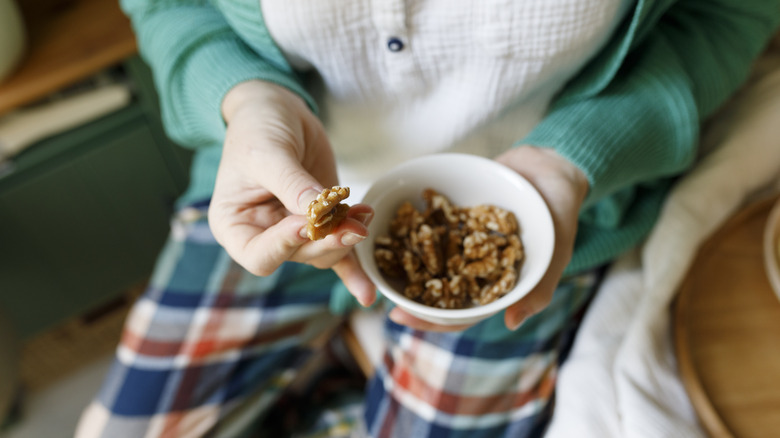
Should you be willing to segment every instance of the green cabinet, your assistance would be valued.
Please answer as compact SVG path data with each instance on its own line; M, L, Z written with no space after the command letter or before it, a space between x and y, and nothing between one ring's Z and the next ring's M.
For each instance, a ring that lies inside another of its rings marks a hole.
M0 177L0 309L11 318L21 336L27 337L68 318L110 301L129 286L144 280L150 274L155 258L167 235L173 203L187 185L188 155L163 135L147 69L137 59L129 60L127 70L137 89L136 97L131 105L93 122L43 141L29 148L15 159L13 169Z

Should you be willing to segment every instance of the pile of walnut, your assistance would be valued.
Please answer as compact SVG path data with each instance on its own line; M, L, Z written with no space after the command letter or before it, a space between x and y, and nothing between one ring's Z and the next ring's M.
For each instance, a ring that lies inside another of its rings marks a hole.
M512 212L490 205L482 205L470 208L455 207L445 196L427 188L422 194L427 206L424 212L418 211L407 201L399 209L390 225L389 234L378 237L375 241L374 256L381 271L390 278L400 279L404 285L404 294L409 298L430 306L449 309L454 309L486 304L500 298L515 286L524 255L517 219Z

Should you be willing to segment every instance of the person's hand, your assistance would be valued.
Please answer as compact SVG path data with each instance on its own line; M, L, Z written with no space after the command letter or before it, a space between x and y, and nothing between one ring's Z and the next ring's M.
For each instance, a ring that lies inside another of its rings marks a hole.
M536 187L548 205L554 222L555 236L555 244L552 261L544 276L533 290L521 300L506 309L504 318L506 326L513 331L517 328L529 317L543 310L550 302L563 272L571 257L574 245L580 208L589 189L589 184L583 172L551 149L539 148L531 146L521 146L508 151L496 158L497 161L516 171ZM421 330L446 331L462 331L471 325L444 326L431 323L417 318L399 308L394 308L390 313L390 318L397 323Z
M324 187L330 187L338 183L334 156L321 123L311 112L302 99L285 88L263 81L250 81L239 84L229 91L222 103L222 114L228 126L215 187L209 210L209 224L216 239L234 260L250 272L262 276L271 275L285 260L306 263L322 269L332 268L362 305L369 305L375 300L375 287L360 267L352 251L353 247L368 235L367 226L374 214L369 206L360 204L351 206L347 218L326 239L311 242L306 235L306 209Z

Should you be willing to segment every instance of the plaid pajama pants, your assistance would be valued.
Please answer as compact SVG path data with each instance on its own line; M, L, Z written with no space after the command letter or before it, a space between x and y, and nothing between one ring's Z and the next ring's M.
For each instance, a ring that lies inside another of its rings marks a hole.
M329 310L329 298L338 278L330 271L289 263L269 277L256 277L238 267L212 237L205 219L206 205L183 209L174 220L171 235L160 256L151 282L128 316L115 359L95 400L84 411L76 435L80 438L239 436L230 425L241 412L257 417L268 411L291 380L308 351L306 344L337 318ZM363 408L364 428L373 437L521 437L540 436L548 419L561 352L583 306L595 288L597 274L590 272L563 280L548 308L513 333L504 328L501 314L460 333L420 332L385 320L386 354L368 384Z

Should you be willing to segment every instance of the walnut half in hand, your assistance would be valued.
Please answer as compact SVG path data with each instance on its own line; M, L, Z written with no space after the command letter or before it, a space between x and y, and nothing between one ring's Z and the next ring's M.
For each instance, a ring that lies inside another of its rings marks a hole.
M315 200L310 203L307 209L307 234L310 240L321 240L331 233L346 217L350 206L340 203L349 196L350 190L348 187L333 186L334 187L324 189Z

